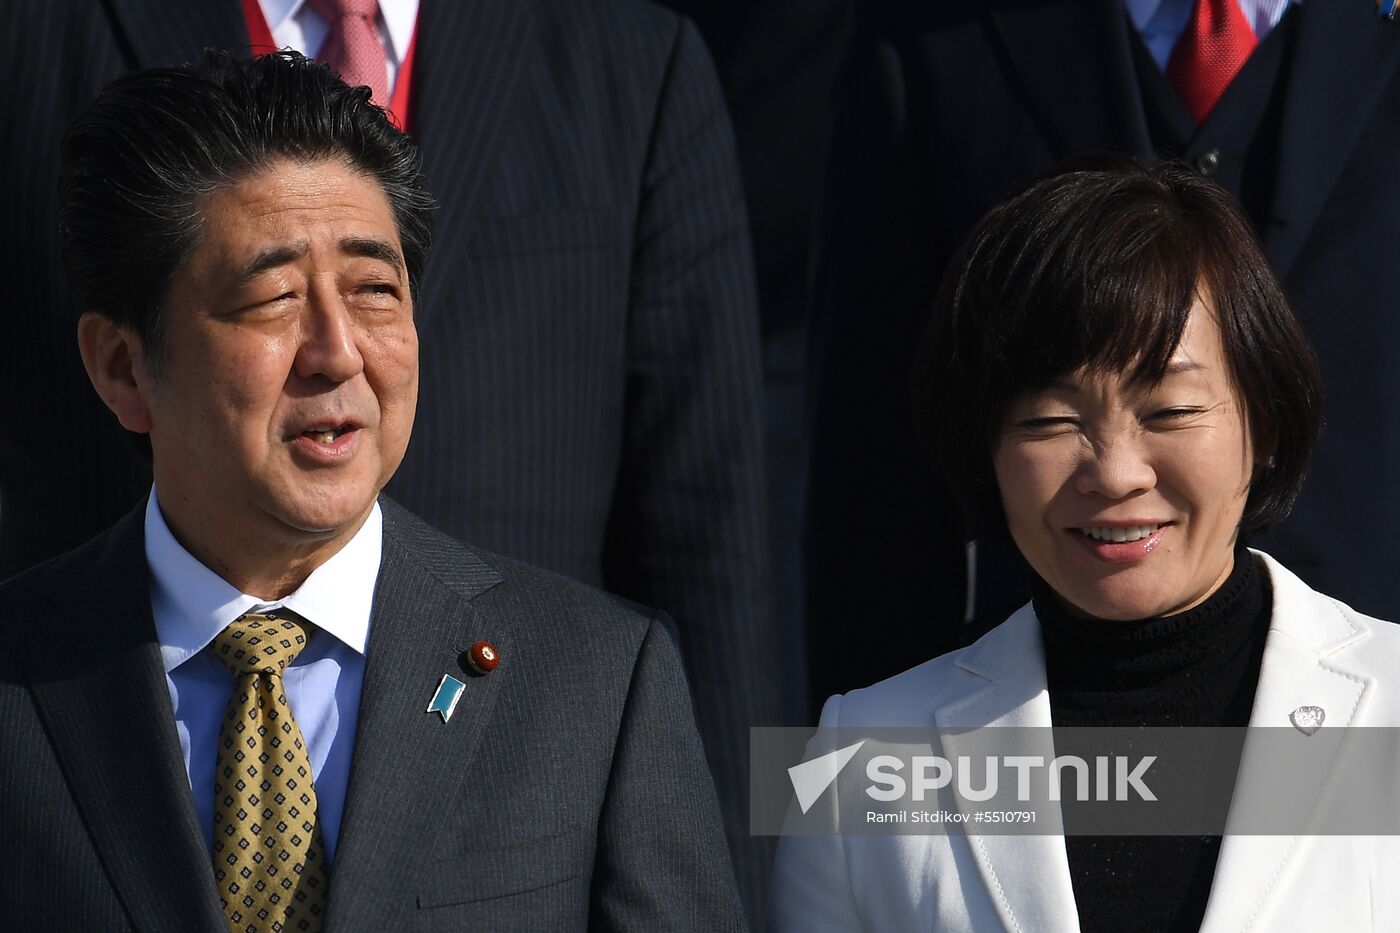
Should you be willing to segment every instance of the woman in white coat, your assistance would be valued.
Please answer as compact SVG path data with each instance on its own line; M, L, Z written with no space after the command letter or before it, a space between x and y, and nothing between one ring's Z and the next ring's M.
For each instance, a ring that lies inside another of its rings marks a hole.
M1319 425L1320 390L1315 361L1244 215L1223 190L1183 166L1148 167L1125 157L1098 156L1071 162L995 208L974 232L941 291L916 381L922 426L941 467L982 534L1007 530L1035 573L1034 600L974 644L880 683L827 701L822 727L1290 726L1312 736L1317 756L1341 756L1334 738L1350 726L1400 726L1400 632L1316 592L1265 554L1246 549L1239 538L1284 518L1300 486ZM1116 836L949 833L786 837L780 841L769 922L777 933L951 931L1288 931L1400 929L1400 837L1304 835ZM1346 764L1328 765L1298 794L1299 807L1314 806ZM1224 763L1243 782L1257 763L1246 754ZM1387 418L1397 400L1377 400Z

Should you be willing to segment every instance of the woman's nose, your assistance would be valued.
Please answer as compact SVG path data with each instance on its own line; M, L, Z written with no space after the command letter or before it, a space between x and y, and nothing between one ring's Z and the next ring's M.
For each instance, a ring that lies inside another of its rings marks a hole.
M1075 476L1076 489L1083 494L1095 494L1108 499L1122 499L1139 492L1154 488L1156 481L1156 473L1148 453L1140 443L1131 438L1116 438L1089 445Z

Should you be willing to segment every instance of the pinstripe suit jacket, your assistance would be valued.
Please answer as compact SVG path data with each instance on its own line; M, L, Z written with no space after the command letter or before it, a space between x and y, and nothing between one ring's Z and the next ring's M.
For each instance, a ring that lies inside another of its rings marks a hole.
M776 653L768 603L758 338L747 228L728 121L708 57L694 29L674 14L631 0L423 0L418 27L411 127L423 151L427 186L439 199L434 251L418 298L423 379L414 439L390 492L406 506L453 536L661 608L675 618L704 736L748 898L755 903L766 873L765 850L746 834L747 725L778 720L776 684L758 672ZM11 200L0 226L7 262L24 271L0 375L0 576L82 542L119 517L149 486L121 449L120 431L94 397L79 366L53 217L59 134L105 82L133 68L194 59L204 46L248 46L237 0L196 3L173 0L14 0L0 44L9 87L1 151Z
M660 619L581 584L461 545L384 499L384 538L347 804L332 876L327 931L448 930L740 930L744 926L711 783L693 723L676 648ZM0 917L6 929L41 931L226 931L185 771L151 612L140 509L82 549L0 585ZM467 682L449 722L423 711L443 672ZM464 674L461 651L483 637L499 648L503 663L487 677Z

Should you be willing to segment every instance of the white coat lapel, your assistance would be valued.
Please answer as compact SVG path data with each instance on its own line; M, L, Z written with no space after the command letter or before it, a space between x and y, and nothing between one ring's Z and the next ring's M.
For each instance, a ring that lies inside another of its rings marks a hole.
M960 754L986 754L975 736L959 735L963 730L986 727L1042 728L1044 747L1033 750L1048 760L1054 756L1049 730L1052 724L1038 621L1029 604L961 654L957 662L962 669L986 682L985 686L936 709L935 724L946 756L951 760ZM1065 845L1058 826L1038 826L1043 835L969 835L967 839L990 897L1007 931L1044 931L1048 933L1078 933L1079 927Z
M1246 740L1231 808L1231 821L1248 806L1249 787L1275 786L1282 780L1296 780L1299 786L1286 790L1290 798L1300 801L1300 823L1311 813L1330 775L1336 773L1344 727L1362 724L1361 703L1372 681L1335 655L1370 634L1354 619L1343 613L1332 600L1314 591L1266 555L1256 552L1273 586L1273 611L1249 726L1291 728L1290 714L1299 707L1316 706L1326 711L1324 727L1308 739L1308 753L1327 757L1334 767L1281 774L1275 763L1250 750L1259 743L1252 737ZM1287 863L1304 856L1311 843L1307 835L1227 835L1222 844L1201 933L1234 933L1248 929L1276 893Z

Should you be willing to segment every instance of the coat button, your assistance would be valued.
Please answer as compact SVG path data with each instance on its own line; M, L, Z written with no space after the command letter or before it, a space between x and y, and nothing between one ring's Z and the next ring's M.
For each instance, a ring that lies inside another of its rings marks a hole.
M494 646L485 641L478 641L472 645L467 654L468 665L478 674L486 674L496 669L500 662L500 656Z
M1196 165L1199 171L1204 175L1209 176L1214 174L1219 168L1221 157L1219 149L1213 148L1201 154L1196 161Z

